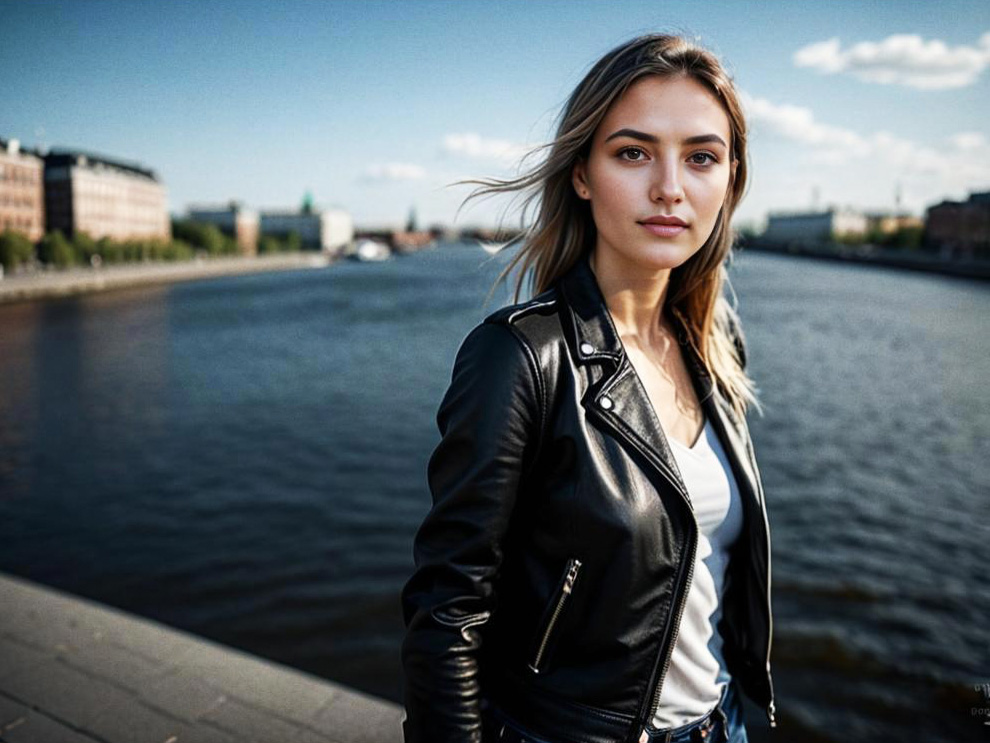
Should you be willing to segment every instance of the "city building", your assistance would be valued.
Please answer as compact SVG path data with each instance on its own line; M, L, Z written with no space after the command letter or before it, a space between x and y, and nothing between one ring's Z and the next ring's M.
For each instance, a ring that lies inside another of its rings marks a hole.
M766 241L783 244L826 244L837 240L861 237L867 232L868 224L867 217L862 213L846 209L831 208L825 211L816 212L774 213L769 214L766 229L761 238Z
M263 235L275 236L283 239L294 231L299 235L304 249L319 250L335 254L342 253L354 241L354 230L352 218L349 213L341 209L315 209L307 197L301 210L293 211L263 210L260 216L260 228Z
M260 224L260 219L257 211L244 208L238 201L231 201L227 206L217 207L190 207L188 211L189 219L196 222L206 223L215 225L225 234L235 239L238 245L240 254L245 255L257 255Z
M44 189L44 160L33 152L22 150L18 139L0 140L0 232L10 230L20 232L33 242L40 240L45 232Z
M990 259L990 191L970 194L966 202L944 201L927 209L924 242L929 249L937 250L947 256L965 258Z
M868 232L878 232L883 235L892 235L904 229L922 229L925 223L922 218L905 213L886 213L878 212L866 214Z
M60 230L70 237L81 231L96 239L104 237L119 241L130 239L171 239L171 228L165 188L154 172L140 165L79 151L56 150L46 155L44 176L47 231Z

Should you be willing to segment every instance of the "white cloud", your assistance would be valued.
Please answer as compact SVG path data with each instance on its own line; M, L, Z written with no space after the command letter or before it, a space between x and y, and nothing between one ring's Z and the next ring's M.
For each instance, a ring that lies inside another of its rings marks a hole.
M967 151L978 151L982 148L986 148L988 144L987 138L985 134L981 132L960 132L949 138L954 146L960 150Z
M418 165L408 163L394 162L393 163L375 164L368 167L361 175L360 180L368 182L386 182L420 180L426 176L426 170Z
M800 49L793 56L794 64L799 67L808 67L826 74L846 73L864 81L885 84L895 84L926 90L958 88L973 84L985 68L990 65L990 31L981 36L976 46L961 45L951 48L939 39L925 40L917 34L894 34L879 42L859 42L843 50L839 38L813 43Z
M496 161L506 164L514 163L522 158L527 152L529 148L523 145L505 140L485 138L476 133L455 133L444 136L442 148L445 153L476 159Z
M864 156L870 154L870 143L862 136L850 130L821 123L815 120L813 112L809 109L788 104L776 104L762 98L755 98L743 91L741 96L749 121L757 126L764 125L772 132L788 139L810 145L818 152L819 156L829 160L840 161L850 156Z
M852 130L819 122L810 109L791 105L774 103L766 99L754 97L742 90L741 96L748 118L756 135L765 130L774 135L808 146L810 162L825 165L842 166L847 169L861 166L872 171L881 168L889 172L892 177L909 176L923 176L931 180L931 186L946 192L985 186L990 170L990 141L982 132L961 132L947 137L937 145L926 145L882 130L865 135Z

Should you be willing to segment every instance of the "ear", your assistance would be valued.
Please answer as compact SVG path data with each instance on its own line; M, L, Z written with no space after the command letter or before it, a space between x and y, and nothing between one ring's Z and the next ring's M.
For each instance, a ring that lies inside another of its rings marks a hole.
M591 196L589 187L587 181L587 164L585 158L579 157L575 162L572 171L572 184L578 197L585 200L590 200Z
M739 163L738 158L733 158L730 163L730 174L725 194L725 199L728 200L731 193L732 193L735 181L737 168Z

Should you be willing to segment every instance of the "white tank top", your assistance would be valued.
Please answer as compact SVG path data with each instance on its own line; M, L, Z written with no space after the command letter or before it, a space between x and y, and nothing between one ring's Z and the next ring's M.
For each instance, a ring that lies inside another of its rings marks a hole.
M715 707L721 695L722 688L729 680L722 653L722 638L716 627L722 615L722 597L729 557L728 550L741 533L743 524L743 507L731 466L711 424L708 420L697 442L691 448L668 437L677 464L688 490L700 530L693 575L666 676L663 683L659 706L653 720L653 727L660 729L678 727L696 721Z

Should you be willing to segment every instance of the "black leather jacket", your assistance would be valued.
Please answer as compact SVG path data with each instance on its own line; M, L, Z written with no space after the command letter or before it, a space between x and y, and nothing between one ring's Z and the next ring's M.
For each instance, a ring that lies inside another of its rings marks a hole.
M416 570L402 593L407 632L403 645L407 743L480 742L482 706L489 699L535 733L563 743L636 743L657 704L692 575L698 530L685 486L647 393L623 349L586 254L551 288L531 300L495 311L469 333L458 351L450 385L436 417L442 437L428 464L428 479L435 504L415 537ZM720 628L727 668L775 726L771 670L770 542L762 486L747 426L736 416L685 340L681 327L681 344L700 400L730 460L744 502L745 526L730 558ZM743 337L736 333L736 344L744 358Z

